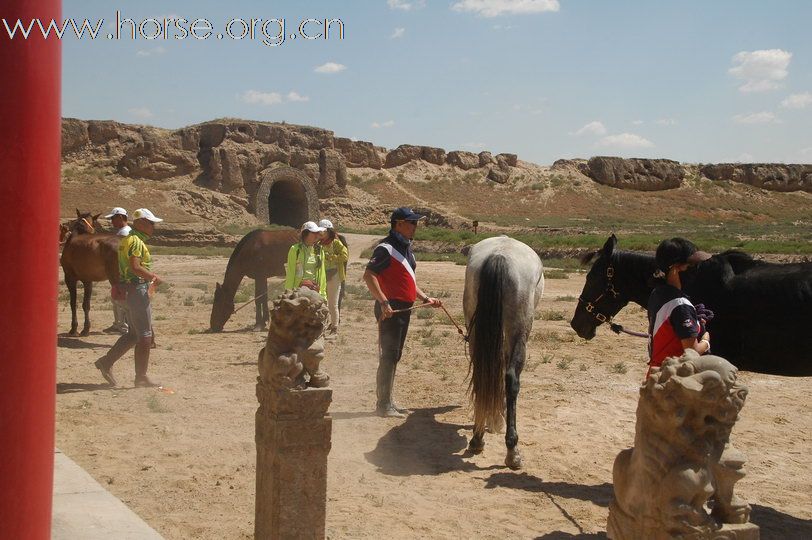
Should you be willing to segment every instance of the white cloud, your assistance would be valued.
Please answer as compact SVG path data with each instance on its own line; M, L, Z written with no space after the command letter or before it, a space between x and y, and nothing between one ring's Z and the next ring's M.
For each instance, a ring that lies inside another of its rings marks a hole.
M555 12L559 11L560 5L558 0L461 0L452 5L452 9L459 12L465 12L474 13L483 17L494 17L507 14L529 14L547 12Z
M393 32L390 37L390 39L398 39L403 37L405 33L406 29L404 28L395 28Z
M153 117L154 115L151 110L146 107L138 107L134 108L131 108L127 111L133 116L140 119L145 119Z
M292 91L287 94L287 100L290 102L307 102L311 99L307 96L303 96L294 91Z
M484 143L480 142L469 142L467 143L462 144L462 148L467 148L475 150L482 150L486 148L488 146Z
M510 25L504 25L498 24L493 26L493 29L499 31L508 31L514 29L514 26Z
M752 163L754 160L754 156L746 152L745 152L736 157L735 161L733 162L740 163Z
M165 48L159 46L151 49L141 49L136 52L136 56L141 57L145 57L156 56L165 54L166 50Z
M347 69L345 65L338 63L332 62L328 62L324 64L315 68L314 71L318 73L329 74L339 73Z
M732 60L735 65L729 69L728 73L745 82L739 89L743 93L762 92L780 88L781 83L788 75L788 67L793 53L779 49L770 49L768 50L742 51L735 55Z
M283 98L281 94L274 92L264 92L253 90L248 90L239 96L240 101L249 104L258 104L268 106L280 104L283 102Z
M785 108L798 109L803 109L808 106L812 105L812 93L808 92L803 93L790 95L781 102L781 106Z
M595 146L620 149L634 149L649 148L655 146L652 142L638 135L630 133L622 133L615 135L610 135L602 138Z
M677 124L676 120L672 118L662 118L664 119L659 119L655 122L657 125L668 126L673 126Z
M576 131L574 134L576 136L589 135L602 136L606 134L607 130L605 126L599 121L592 121Z
M392 127L396 124L393 120L387 120L389 121L381 122L382 123L377 122L373 122L371 125L372 128L376 129Z
M732 117L733 121L738 124L756 124L777 123L777 119L773 113L765 111L761 112L746 114L739 114Z
M290 103L303 102L309 102L310 98L302 95L295 91L289 91L286 95L276 92L265 92L254 90L248 90L237 96L239 101L247 104L269 106L279 105L286 102Z
M426 0L416 0L412 1L400 0L387 0L387 3L390 8L394 10L409 11L422 8L426 5Z
M636 126L643 125L644 123L644 121L642 120L635 120L631 122L631 123Z

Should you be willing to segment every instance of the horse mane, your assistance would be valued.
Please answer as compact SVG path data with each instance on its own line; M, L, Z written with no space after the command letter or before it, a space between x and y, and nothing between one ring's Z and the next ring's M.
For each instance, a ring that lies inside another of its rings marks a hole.
M735 275L741 273L755 266L759 266L765 264L763 261L756 260L750 255L742 251L731 249L732 250L727 250L719 254L718 257L723 258L731 267Z

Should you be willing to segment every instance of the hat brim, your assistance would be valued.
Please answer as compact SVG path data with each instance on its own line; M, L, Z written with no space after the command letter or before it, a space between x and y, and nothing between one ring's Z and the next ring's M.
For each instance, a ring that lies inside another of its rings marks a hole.
M702 251L696 251L685 261L689 264L697 264L706 260L711 259L712 255L706 252Z
M315 229L307 228L303 229L303 231L314 232L323 232L327 230L326 228L322 227L316 227Z
M157 218L157 217L152 218L141 216L143 217L137 218L139 219L143 219L149 221L153 223L159 223L165 221L161 218Z

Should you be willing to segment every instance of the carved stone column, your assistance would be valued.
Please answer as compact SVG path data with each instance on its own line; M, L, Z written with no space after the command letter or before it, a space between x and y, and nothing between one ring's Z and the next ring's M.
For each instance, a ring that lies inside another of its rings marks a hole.
M273 390L270 385L259 381L256 388L260 405L256 415L257 472L256 485L255 539L276 539L293 538L316 539L325 538L327 459L331 446L332 420L327 411L332 399L332 390L328 388L310 388L303 390Z
M323 332L327 314L325 303L318 293L307 289L295 291L286 291L274 300L266 346L259 352L258 365L260 374L256 388L259 405L256 415L257 472L256 481L255 534L256 539L319 539L325 536L327 459L331 446L332 420L328 413L333 391L327 387L330 377L319 367L324 355Z

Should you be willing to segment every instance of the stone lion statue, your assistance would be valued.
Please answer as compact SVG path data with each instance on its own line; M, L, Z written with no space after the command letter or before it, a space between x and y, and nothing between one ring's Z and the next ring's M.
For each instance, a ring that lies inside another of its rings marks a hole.
M317 292L304 288L292 291L287 290L274 300L270 316L271 320L265 347L260 350L258 360L260 379L275 388L300 389L310 386L319 388L328 386L329 376L319 366L324 357L324 344L323 333L328 311L326 304Z
M667 359L659 370L655 370L640 389L634 448L622 451L616 458L613 469L614 499L611 503L607 529L608 537L616 540L680 538L702 539L735 538L722 528L725 523L743 524L749 521L750 506L735 497L732 486L744 476L744 458L729 442L730 434L748 393L747 388L737 382L737 368L722 358L714 356L701 356L689 350L683 357ZM712 509L710 515L705 509L706 502Z

